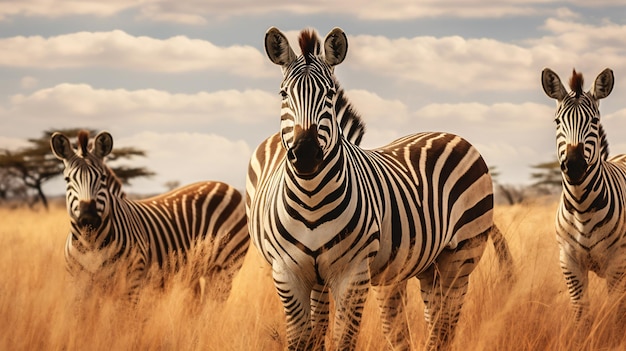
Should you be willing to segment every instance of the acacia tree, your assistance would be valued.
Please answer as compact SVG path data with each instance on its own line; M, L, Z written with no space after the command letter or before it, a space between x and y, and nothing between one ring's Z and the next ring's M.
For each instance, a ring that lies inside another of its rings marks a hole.
M45 208L48 208L48 202L42 188L45 182L63 173L63 163L54 156L50 149L50 139L55 130L46 130L40 138L27 140L32 145L16 150L0 149L0 169L9 178L2 183L5 187L15 183L16 179L27 188L34 189L37 195L36 199L40 200ZM124 184L128 184L129 180L133 178L151 176L155 173L143 167L134 167L120 166L111 168ZM107 159L111 161L136 156L146 156L144 151L131 147L115 148ZM64 129L59 131L74 140L80 129ZM90 134L95 134L95 130L89 130ZM7 193L11 190L5 189Z
M531 166L538 171L532 173L531 176L535 181L532 185L534 187L545 193L552 193L561 189L562 185L562 177L561 173L560 164L557 160L541 163Z

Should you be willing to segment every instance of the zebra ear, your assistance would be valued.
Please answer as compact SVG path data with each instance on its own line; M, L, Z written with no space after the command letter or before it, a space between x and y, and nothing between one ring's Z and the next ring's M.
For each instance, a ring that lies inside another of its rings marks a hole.
M292 63L297 58L286 37L280 30L275 27L271 27L266 33L265 38L265 50L270 60L277 65L286 66Z
M591 88L590 92L597 100L602 99L608 96L612 91L614 84L614 75L612 69L607 68L601 72L596 78Z
M325 55L326 61L330 66L334 66L339 64L343 62L346 56L348 47L348 43L347 38L345 32L341 29L336 27L328 33L325 39L324 46Z
M56 131L51 137L50 141L51 149L53 153L58 159L62 160L66 160L73 156L75 153L68 138L64 135Z
M94 140L94 148L93 153L96 157L103 158L108 155L112 151L113 147L113 139L110 133L103 131L96 136Z
M542 84L544 92L550 97L559 101L560 101L568 94L560 79L558 75L549 68L545 68L542 72Z

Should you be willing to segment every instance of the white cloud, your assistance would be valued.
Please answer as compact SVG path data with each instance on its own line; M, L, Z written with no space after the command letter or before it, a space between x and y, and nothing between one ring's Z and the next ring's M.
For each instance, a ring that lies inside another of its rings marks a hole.
M147 156L118 162L136 167L145 167L157 173L153 177L133 180L127 191L146 194L157 189L165 190L164 184L169 181L178 181L183 185L198 181L215 180L226 182L240 189L244 188L248 161L252 151L250 146L242 140L231 140L218 135L192 132L166 133L143 131L119 139L113 134L115 147L131 146L146 151Z
M497 103L489 105L476 102L470 103L459 103L455 104L447 103L442 103L430 104L416 111L415 115L420 118L436 120L441 123L446 124L463 123L461 122L483 124L488 122L490 128L496 128L502 130L507 130L512 127L519 129L532 129L545 124L545 121L549 121L554 112L554 109L544 104L528 103L515 104L511 103Z
M0 10L0 20L16 16L56 17L74 15L109 16L133 9L138 10L138 17L143 20L173 22L194 25L202 25L211 20L223 20L240 16L255 16L282 13L302 15L320 14L353 16L359 19L372 21L389 20L404 20L433 17L477 18L497 18L511 16L528 16L551 11L551 7L560 7L564 2L557 0L469 0L465 1L451 0L425 0L418 3L410 0L397 0L389 1L367 0L359 2L358 6L349 1L341 2L326 0L311 2L301 2L274 0L267 1L247 0L191 0L181 1L177 0L91 1L60 0L54 1L23 0L10 0L4 2ZM568 4L586 7L603 6L619 6L614 0L585 1L577 0Z
M363 113L366 117L368 125L375 125L388 126L392 124L396 125L405 123L409 116L408 107L402 101L395 99L391 100L387 100L372 92L360 89L351 89L345 93L358 113Z
M277 119L279 102L278 95L259 90L226 90L209 93L203 92L192 94L177 94L151 89L129 91L124 89L109 90L97 89L85 84L61 84L53 87L39 90L28 95L18 94L11 97L5 109L0 106L0 119L12 121L3 128L5 134L30 136L46 128L67 128L86 127L100 129L171 131L176 130L210 131L220 129L222 133L243 134L240 130L247 126L256 128ZM38 128L37 132L28 132L27 128Z
M584 23L560 19L550 18L544 24L543 29L550 32L552 34L537 41L529 41L535 44L552 44L558 46L567 47L581 54L595 54L597 58L601 58L607 54L624 53L624 45L626 45L626 25L621 25L610 22L605 22L601 25L597 26Z
M522 87L531 87L536 78L529 74L535 66L532 53L529 49L491 39L466 39L458 36L437 38L433 37L422 37L391 39L380 36L358 35L349 38L351 42L350 51L351 68L355 70L367 70L402 81L412 81L426 84L441 90L518 90Z
M95 0L79 0L81 1L69 0L42 1L40 0L8 0L2 2L0 9L0 21L8 17L21 15L22 16L55 17L74 15L84 15L109 16L139 5L143 1L139 0L109 0L105 1Z
M546 66L569 73L573 66L594 76L607 66L617 71L626 71L626 25L618 25L611 22L596 26L558 19L548 19L543 27L551 34L542 38L526 40L517 44L487 38L469 39L458 36L440 37L423 36L392 39L381 36L359 35L349 36L350 50L348 54L349 70L388 77L398 82L418 83L443 91L452 91L456 93L489 91L508 92L538 90L540 71Z
M162 40L144 36L132 36L119 29L108 32L79 32L46 38L39 36L0 38L0 66L15 67L33 67L49 69L60 68L93 67L108 67L139 71L150 71L168 73L210 70L254 78L267 76L269 64L263 55L254 47L234 45L227 47L220 47L206 41L182 36L177 36Z
M626 70L626 26L611 23L595 26L557 19L548 19L544 27L551 35L514 44L487 38L467 39L459 36L437 37L425 36L391 39L381 36L359 35L349 36L350 48L348 55L348 71L375 76L385 76L399 82L423 84L442 91L470 92L489 91L528 91L537 89L539 72L545 67L552 67L555 71L570 70L572 66L586 72L598 72L606 66ZM207 41L178 36L162 40L143 36L133 36L119 30L108 32L81 32L47 38L37 36L0 39L0 66L30 68L80 68L107 67L132 71L145 71L171 74L205 70L252 78L272 77L276 71L261 51L249 46L218 47ZM293 45L298 32L286 32ZM602 68L595 67L600 61Z
M374 0L361 1L358 6L351 2L339 2L327 0L306 3L300 2L268 1L261 2L250 0L239 1L214 1L208 4L202 1L168 2L163 1L155 3L142 9L143 14L149 18L159 19L158 15L169 12L180 13L194 13L200 8L202 14L206 17L228 18L243 15L257 15L274 13L278 11L297 14L336 14L348 15L365 20L404 20L437 16L473 18L498 17L517 15L530 15L539 12L532 7L534 1L524 1L510 0L506 2L493 0L489 1L443 1L433 0L416 3L414 1L400 0L383 2Z

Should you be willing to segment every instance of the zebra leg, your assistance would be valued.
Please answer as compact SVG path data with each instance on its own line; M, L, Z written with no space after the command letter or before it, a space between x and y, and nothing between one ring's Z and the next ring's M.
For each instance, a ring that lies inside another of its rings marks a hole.
M626 267L624 267L625 262L619 262L623 264L612 266L607 274L606 282L607 280L608 293L610 301L614 302L615 320L613 325L618 326L623 326L626 321Z
M392 285L382 286L376 286L372 288L376 291L376 295L381 314L383 331L388 341L394 350L410 350L410 337L407 320L404 314L404 309L407 294L406 290L407 286L407 280Z
M483 234L459 243L456 249L445 249L437 258L435 262L424 272L419 275L422 296L425 306L424 313L425 319L429 326L429 333L428 350L448 349L453 339L463 303L468 287L470 274L478 264L486 245L487 236Z
M588 271L582 268L582 264L572 255L570 255L567 249L562 246L560 248L560 264L569 293L574 312L574 316L580 331L588 331L591 324L588 312L590 303L587 291L588 281Z
M330 288L335 300L335 316L333 330L333 343L337 350L354 350L356 347L357 338L364 308L369 291L370 283L370 275L367 260L363 260L361 264L343 274L343 279L339 278Z
M312 331L312 337L316 346L320 345L319 349L323 349L325 337L328 329L329 319L329 310L330 304L329 295L329 291L327 287L320 284L315 284L311 293L311 309Z
M275 263L273 266L273 278L276 289L283 306L286 317L286 322L287 344L289 350L310 350L313 348L311 316L311 304L312 284L307 283L299 276Z

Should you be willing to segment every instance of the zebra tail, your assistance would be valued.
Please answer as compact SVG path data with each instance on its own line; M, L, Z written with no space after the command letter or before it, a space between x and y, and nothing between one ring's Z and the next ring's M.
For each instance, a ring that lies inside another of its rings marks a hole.
M494 224L491 229L490 234L491 239L493 243L496 254L498 259L499 265L505 276L508 281L513 282L516 278L514 268L514 264L507 240L503 235L499 228Z

